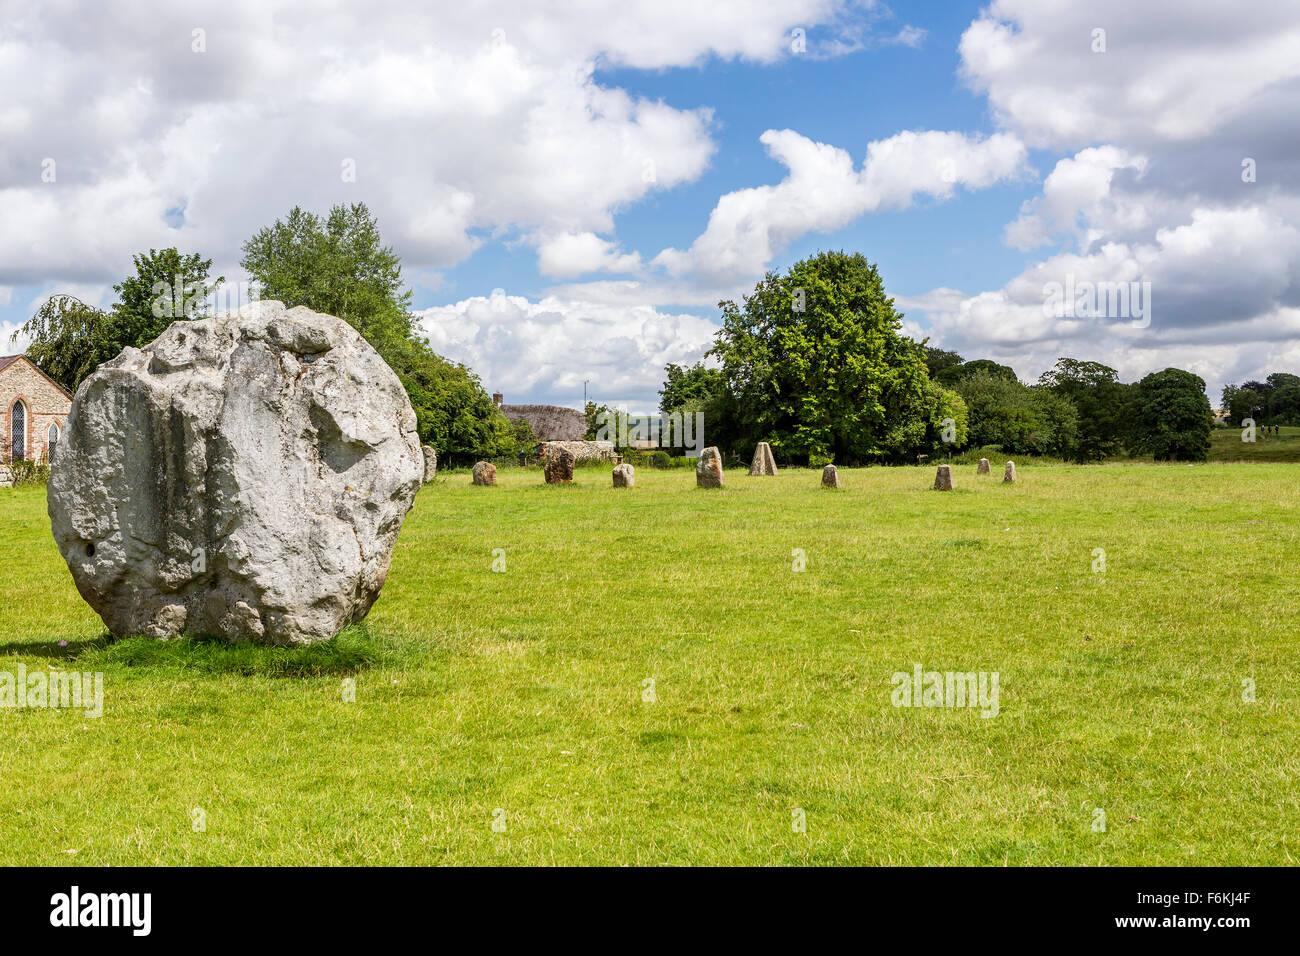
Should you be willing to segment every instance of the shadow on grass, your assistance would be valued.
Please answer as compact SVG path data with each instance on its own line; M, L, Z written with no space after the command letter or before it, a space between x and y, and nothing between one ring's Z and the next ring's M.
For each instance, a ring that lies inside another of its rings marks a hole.
M364 625L352 625L330 641L299 647L272 647L249 643L232 644L216 638L181 638L165 641L139 636L115 640L108 636L60 645L56 642L0 645L0 653L74 661L81 670L112 665L145 669L176 669L201 673L298 678L353 674L373 666L385 658L385 653Z
M21 656L45 658L56 660L68 660L77 658L90 651L106 647L114 639L106 633L97 638L71 641L15 642L0 644L0 656Z

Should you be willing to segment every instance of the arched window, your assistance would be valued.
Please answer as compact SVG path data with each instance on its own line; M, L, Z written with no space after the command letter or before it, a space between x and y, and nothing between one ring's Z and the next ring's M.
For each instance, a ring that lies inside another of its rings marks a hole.
M27 410L24 403L20 400L15 402L11 410L11 436L10 447L12 460L18 460L26 457L26 446L25 448Z
M47 454L49 459L53 460L55 452L60 436L60 430L57 423L51 423L48 430L47 437Z

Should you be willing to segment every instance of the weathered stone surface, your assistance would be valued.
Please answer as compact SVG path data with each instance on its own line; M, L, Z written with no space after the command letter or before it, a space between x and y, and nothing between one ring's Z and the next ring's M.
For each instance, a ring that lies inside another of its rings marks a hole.
M635 470L633 466L627 463L616 466L612 471L612 475L613 487L632 488L635 484Z
M543 458L547 458L556 449L563 449L573 454L575 461L603 461L612 459L615 454L615 442L602 440L598 441L578 440L571 441L548 441L540 444L540 453Z
M977 475L986 475L990 474L990 464L989 460L985 458L981 458L978 463L977 468Z
M945 464L938 466L933 489L945 491L953 489L953 483L951 466Z
M758 442L749 471L749 476L774 476L778 473L772 452L768 442Z
M1017 480L1016 475L1016 468L1013 461L1007 461L1004 470L1004 483L1013 483Z
M480 461L473 466L472 473L472 485L489 486L495 485L496 481L497 471L496 466L490 462Z
M423 453L424 466L423 481L427 483L435 480L437 469L437 460L436 451L430 446L425 445L422 449Z
M724 486L725 481L721 456L717 447L709 446L702 450L696 466L697 486L703 488L719 488Z
M833 464L827 464L823 469L821 479L822 486L826 488L840 488L841 484L838 473L837 467Z
M571 482L573 478L575 462L575 457L573 453L563 448L553 448L546 459L544 466L544 472L545 482L549 484L558 484Z
M47 490L53 534L81 594L116 635L145 633L162 639L183 634L296 645L324 640L366 615L384 583L394 543L421 481L422 465L415 416L399 379L355 330L337 318L267 300L215 318L175 322L145 349L128 348L82 383L75 397Z

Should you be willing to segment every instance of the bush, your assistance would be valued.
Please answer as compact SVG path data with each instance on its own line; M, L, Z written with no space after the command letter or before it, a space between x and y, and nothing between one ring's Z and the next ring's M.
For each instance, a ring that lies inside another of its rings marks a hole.
M672 457L666 452L661 450L653 453L649 456L649 462L651 467L658 469L664 469L672 466Z
M47 484L51 470L47 462L36 462L24 459L19 459L10 462L8 466L14 487L27 486L43 486Z

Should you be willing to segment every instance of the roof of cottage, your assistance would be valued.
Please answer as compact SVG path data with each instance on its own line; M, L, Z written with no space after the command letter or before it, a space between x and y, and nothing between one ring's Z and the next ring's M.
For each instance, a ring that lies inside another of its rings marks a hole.
M569 441L582 439L587 431L586 416L581 410L551 405L511 405L503 404L499 406L506 418L513 422L522 420L528 422L536 438L540 441Z

